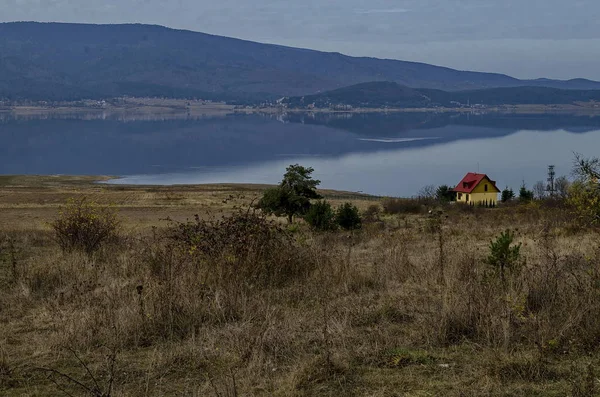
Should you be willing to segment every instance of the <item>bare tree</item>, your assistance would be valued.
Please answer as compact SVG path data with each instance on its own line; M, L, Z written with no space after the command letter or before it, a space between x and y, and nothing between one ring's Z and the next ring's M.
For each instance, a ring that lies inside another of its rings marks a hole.
M533 189L534 196L536 199L540 199L540 200L545 198L547 193L546 186L543 181L539 181L534 184Z
M422 199L431 199L435 198L437 189L434 185L428 185L423 187L419 190L417 194L417 198Z
M555 184L556 193L559 197L563 198L567 198L569 188L571 184L567 177L565 176L560 176L560 177L556 179Z
M590 181L594 181L598 182L600 179L600 158L584 158L580 153L575 153L575 158L573 170L573 173L577 178Z

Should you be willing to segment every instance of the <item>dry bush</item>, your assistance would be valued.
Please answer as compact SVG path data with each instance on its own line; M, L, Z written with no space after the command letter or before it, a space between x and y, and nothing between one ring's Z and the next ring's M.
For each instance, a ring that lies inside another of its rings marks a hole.
M166 236L174 245L183 249L202 266L208 267L205 274L208 282L238 282L251 285L258 284L263 286L278 285L308 274L312 269L310 261L301 248L297 245L288 231L275 222L269 220L261 214L251 211L240 211L224 218L213 220L203 220L196 216L195 221L176 224L167 231Z
M362 217L364 223L371 223L380 221L381 206L378 204L372 204L368 206L368 207L363 213Z
M382 203L383 211L387 214L418 214L423 212L423 206L421 202L417 200L410 199L390 198L386 198Z
M55 238L62 250L66 252L80 251L90 255L97 251L105 244L109 242L114 241L118 238L119 221L116 212L114 208L99 205L93 202L89 202L84 198L80 200L70 200L65 207L61 209L59 217L50 224L55 233Z

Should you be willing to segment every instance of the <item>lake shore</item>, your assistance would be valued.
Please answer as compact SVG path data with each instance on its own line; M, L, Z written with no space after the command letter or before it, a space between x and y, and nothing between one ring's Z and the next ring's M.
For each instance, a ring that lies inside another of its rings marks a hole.
M293 109L281 107L245 107L218 103L172 99L134 98L127 98L116 103L96 102L83 105L75 103L67 103L56 106L42 105L25 105L0 107L0 116L7 116L19 118L70 117L88 117L92 119L106 118L127 119L176 119L210 117L223 117L233 114L278 114L293 113L338 114L389 113L464 113L487 114L493 113L510 114L564 114L593 115L600 114L600 105L593 103L586 103L555 105L508 105L488 107L422 108L369 108L335 109L322 108L306 109Z

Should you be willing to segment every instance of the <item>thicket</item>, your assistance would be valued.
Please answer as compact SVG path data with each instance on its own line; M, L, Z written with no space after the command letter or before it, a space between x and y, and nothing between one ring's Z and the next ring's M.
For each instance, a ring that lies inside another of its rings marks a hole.
M205 280L221 283L232 283L250 285L258 284L263 286L276 285L290 281L301 275L306 275L311 269L311 263L305 256L289 232L280 225L261 214L251 210L241 211L219 219L203 220L197 214L193 221L176 223L167 229L164 235L171 244L167 246L181 255L187 256L186 261L189 265L204 271Z
M84 198L79 200L70 200L61 210L58 217L50 225L54 232L54 236L61 249L68 252L75 251L81 251L90 255L97 251L107 243L114 242L118 239L119 222L115 208L107 206L101 206Z

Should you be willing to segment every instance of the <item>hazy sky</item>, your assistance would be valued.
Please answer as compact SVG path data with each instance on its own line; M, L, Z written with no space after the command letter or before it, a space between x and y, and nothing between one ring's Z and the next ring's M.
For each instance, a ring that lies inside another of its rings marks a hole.
M600 1L594 0L288 0L0 0L0 21L30 20L99 23L123 23L130 22L149 23L265 42L359 55L419 61L463 69L500 72L523 78L543 77L560 78L586 77L600 81Z

